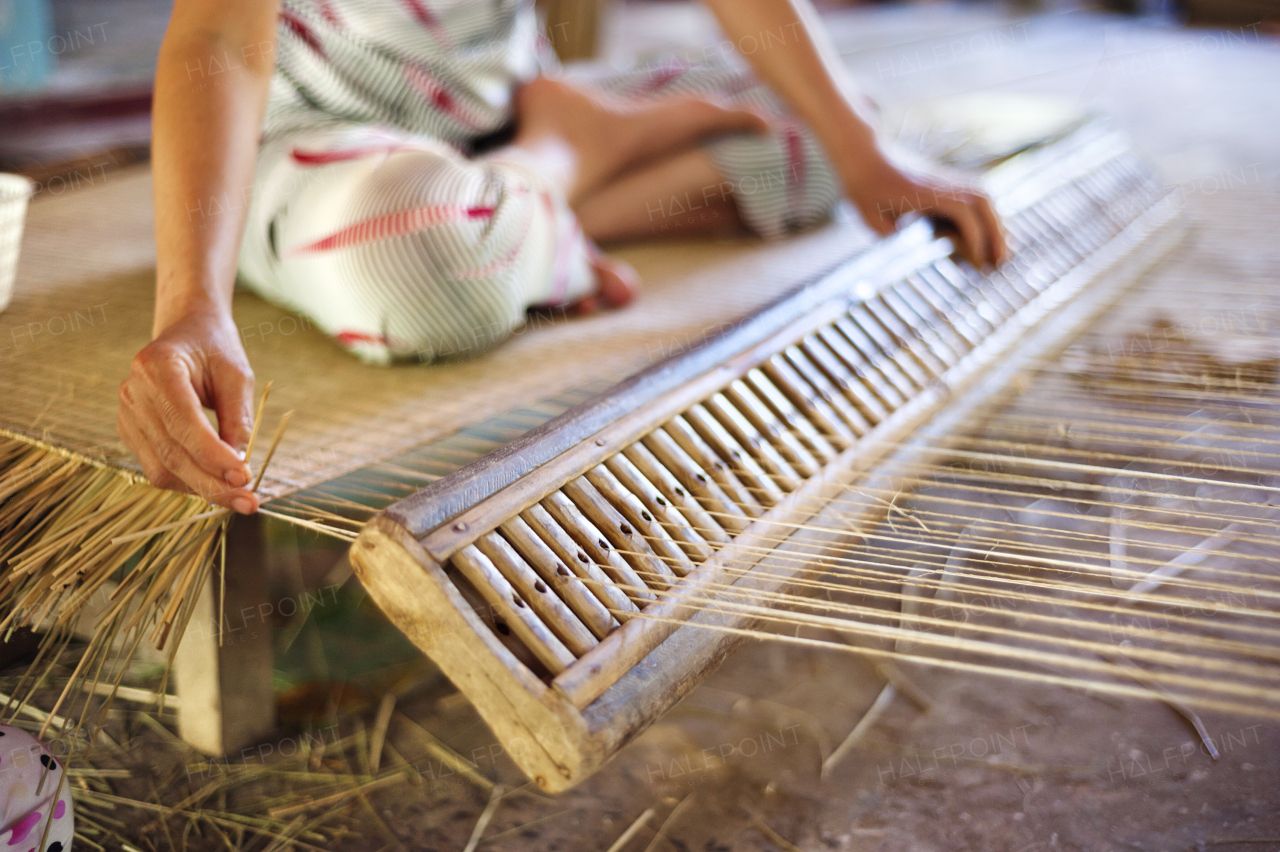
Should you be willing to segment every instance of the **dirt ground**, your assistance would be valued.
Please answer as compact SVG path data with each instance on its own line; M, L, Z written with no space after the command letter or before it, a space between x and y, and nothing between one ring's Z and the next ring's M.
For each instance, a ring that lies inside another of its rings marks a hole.
M885 683L866 660L849 654L754 641L738 652L714 676L582 788L551 800L523 793L508 795L494 813L481 848L575 852L590 850L872 850L1030 852L1034 850L1280 850L1280 724L1262 719L1203 712L1203 723L1221 754L1214 760L1187 721L1165 704L920 668L910 674L931 701L927 710L899 694L856 747L822 779L821 762L862 717ZM1000 18L988 8L946 6L847 13L832 22L844 56L882 102L992 90L1045 93L1114 117L1172 183L1205 197L1236 178L1246 189L1276 191L1280 167L1274 142L1279 102L1269 80L1280 67L1280 49L1247 29L1229 32L1186 31L1160 24L1061 14L1032 19ZM409 849L443 850L463 847L489 797L449 776L381 795L378 806L392 831ZM518 786L522 780L510 765L491 757L492 740L466 704L428 693L412 699L409 712L497 778ZM653 813L627 843L614 845L651 808Z
M558 852L597 850L844 850L1144 850L1263 849L1280 847L1280 723L1208 711L1200 716L1220 755L1214 760L1189 723L1164 703L1090 694L1038 684L903 666L929 703L926 708L900 692L857 745L822 778L822 763L870 707L886 681L863 656L753 640L736 653L701 687L581 787L553 798L533 793L475 713L447 682L418 672L424 683L396 706L509 790L493 812L480 848ZM393 724L390 738L419 777L420 786L404 782L368 795L387 830L378 830L356 814L366 836L349 838L337 848L381 850L394 838L409 850L463 849L490 797L430 754L422 753L406 728ZM613 845L639 818L652 813L624 846Z

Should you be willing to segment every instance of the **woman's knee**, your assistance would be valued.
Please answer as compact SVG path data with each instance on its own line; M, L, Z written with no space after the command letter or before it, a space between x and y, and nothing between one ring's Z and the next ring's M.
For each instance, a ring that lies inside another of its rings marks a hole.
M368 361L384 362L396 359L432 360L476 354L498 344L521 324L527 304L527 288L519 262L533 202L488 169L450 153L413 149L396 152L369 166L346 193L340 218L345 224L323 239L328 257L311 259L320 266L313 275L331 281L323 298L342 304L340 311L326 310L333 318L320 324L346 346Z

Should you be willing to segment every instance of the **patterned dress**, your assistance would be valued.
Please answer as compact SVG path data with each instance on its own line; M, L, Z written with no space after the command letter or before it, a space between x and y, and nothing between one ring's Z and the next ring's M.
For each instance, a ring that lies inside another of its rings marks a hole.
M241 279L270 301L304 314L353 353L372 363L476 354L498 343L520 326L529 307L567 303L594 290L590 246L559 190L522 161L519 152L495 142L512 126L515 89L553 62L530 0L283 0L277 56L240 263ZM593 80L604 91L635 98L714 93L728 101L756 105L775 117L775 131L765 136L729 136L708 142L706 150L725 178L718 191L732 196L746 225L765 237L779 236L824 218L839 198L838 182L813 137L786 114L772 94L742 70L727 67L668 63ZM677 210L667 200L654 199L664 217Z

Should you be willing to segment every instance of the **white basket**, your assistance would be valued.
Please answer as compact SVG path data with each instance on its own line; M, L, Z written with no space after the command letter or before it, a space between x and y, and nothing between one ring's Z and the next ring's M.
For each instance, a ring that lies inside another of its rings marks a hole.
M33 187L32 181L24 176L0 173L0 312L7 307L11 298L16 271L26 209Z

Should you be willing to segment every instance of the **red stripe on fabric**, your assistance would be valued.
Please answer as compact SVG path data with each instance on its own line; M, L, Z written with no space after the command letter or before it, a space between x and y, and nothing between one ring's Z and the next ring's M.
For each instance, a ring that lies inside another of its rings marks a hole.
M493 215L493 208L475 207L464 207L460 205L432 205L393 212L354 224L306 245L294 249L290 254L294 255L338 250L401 236L449 221L483 218Z
M524 247L534 218L530 208L523 221L519 236L514 240L511 250L503 257L498 258L488 263L472 269L458 272L454 276L460 280L473 280L489 277L513 264ZM472 208L472 212L487 211L489 216L496 212L496 208ZM511 190L512 195L524 195L526 191L518 187Z
M289 30L309 47L323 57L325 52L322 44L309 25L289 9L281 9L280 18Z
M326 151L306 151L296 148L290 152L290 156L297 164L305 166L316 166L351 160L374 154L390 154L401 148L399 144L345 149L337 149Z
M409 10L412 16L425 26L429 28L433 28L440 25L433 12L429 9L419 0L401 0L402 4Z
M387 343L386 338L382 336L352 331L342 331L334 334L334 338L343 344L348 346L363 343L374 343L384 345Z
M340 26L341 22L336 13L330 0L318 0L318 5L321 15L327 23L336 28Z
M434 106L461 123L469 129L476 130L480 129L479 124L465 114L453 96L444 88L442 84L419 66L409 66L405 72L411 86L420 93Z
M653 93L663 88L686 73L688 66L673 65L655 71L649 78L641 89L642 92Z
M420 0L401 0L402 5L409 10L410 14L430 32L443 44L449 44L451 40L433 11Z
M790 124L785 128L786 142L791 174L788 179L788 189L789 203L792 215L797 214L799 192L804 183L805 173L805 164L803 142L802 136L795 125Z

